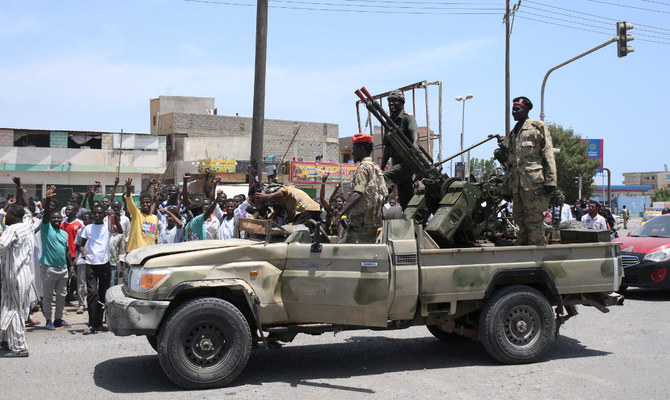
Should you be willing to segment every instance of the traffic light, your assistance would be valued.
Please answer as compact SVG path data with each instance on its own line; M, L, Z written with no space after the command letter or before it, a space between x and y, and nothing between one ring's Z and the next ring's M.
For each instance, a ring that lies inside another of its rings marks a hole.
M622 22L616 22L617 34L617 54L619 58L624 57L630 52L634 52L634 48L632 46L628 46L628 41L634 40L633 36L626 33L628 29L633 29L634 27L632 23Z

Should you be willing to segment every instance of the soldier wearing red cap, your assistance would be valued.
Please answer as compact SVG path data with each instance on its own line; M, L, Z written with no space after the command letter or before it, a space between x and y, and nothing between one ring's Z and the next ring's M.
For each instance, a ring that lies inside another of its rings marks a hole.
M518 97L513 100L512 116L517 123L509 136L510 146L506 176L507 186L513 198L513 214L515 222L519 228L517 244L524 245L546 245L543 222L543 212L548 208L549 196L557 186L557 174L551 135L546 125L541 121L529 119L528 114L533 107L532 103L527 97Z
M354 161L360 163L353 174L352 183L352 194L337 215L336 220L337 224L341 215L347 215L349 223L346 234L345 243L374 243L376 238L378 228L382 226L381 216L383 204L388 193L383 172L372 160L370 156L373 146L373 136L362 133L358 133L353 136L353 145L352 149Z

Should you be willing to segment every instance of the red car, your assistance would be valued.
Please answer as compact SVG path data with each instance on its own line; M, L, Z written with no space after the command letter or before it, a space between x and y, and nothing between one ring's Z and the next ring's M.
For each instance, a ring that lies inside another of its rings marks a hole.
M656 216L624 237L613 240L621 244L621 253L624 270L624 275L621 286L621 291L628 287L657 288L670 288L670 243L670 214Z

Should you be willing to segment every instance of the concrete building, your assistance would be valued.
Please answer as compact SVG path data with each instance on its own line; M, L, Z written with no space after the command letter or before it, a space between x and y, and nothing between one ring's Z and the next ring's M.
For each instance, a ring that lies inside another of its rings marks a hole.
M670 187L670 172L666 167L666 171L637 172L622 173L624 178L623 183L625 185L648 185L650 188L650 193L653 193L657 188Z
M151 100L151 134L167 135L167 152L172 161L166 177L180 180L184 173L197 173L199 161L205 159L237 160L237 173L246 174L250 155L251 141L252 118L247 117L218 115L213 98L162 96ZM328 123L264 119L264 130L263 155L265 162L277 164L285 153L285 161L297 160L331 162L339 162L338 134L338 125Z
M150 101L150 134L78 131L0 128L0 195L13 194L15 190L11 177L20 176L25 187L31 195L42 199L48 185L57 185L59 203L67 201L73 191L85 192L96 179L103 184L103 192L109 195L118 169L121 179L117 194L123 191L123 181L129 177L133 179L135 193L139 193L150 178L163 178L163 183L169 183L176 175L179 184L184 173L198 173L199 161L205 159L222 159L235 160L237 170L235 174L221 174L230 182L245 183L250 153L252 118L218 115L214 98L171 96L161 96ZM264 161L277 165L281 157L286 153L286 161L297 160L331 162L339 162L338 141L338 124L265 119Z
M102 182L104 193L109 193L118 170L122 180L128 177L134 179L135 191L139 193L142 181L163 173L166 166L166 138L162 136L153 136L145 134L84 131L59 131L28 129L0 128L0 194L14 194L13 176L19 176L30 195L34 195L39 198L43 197L48 185L56 185L59 190L58 195L59 200L66 198L72 191L83 192L96 180Z

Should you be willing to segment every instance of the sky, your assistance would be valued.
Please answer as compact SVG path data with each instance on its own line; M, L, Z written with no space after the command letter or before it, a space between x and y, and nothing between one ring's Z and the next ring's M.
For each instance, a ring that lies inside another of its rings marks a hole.
M256 1L246 0L215 1L143 0L105 2L95 1L0 0L0 128L14 128L149 133L149 100L162 95L215 97L219 114L252 117L256 19ZM442 81L442 159L459 151L462 121L466 146L505 131L505 28L503 22L506 1L286 0L269 2L265 118L338 123L340 138L358 133L354 91L364 85L374 94L422 81ZM539 119L541 86L545 73L551 68L616 36L616 21L633 22L634 52L619 59L614 43L551 73L545 89L545 120L569 128L584 138L604 139L604 166L612 171L612 184L622 184L624 172L661 171L670 163L665 122L670 86L670 0L590 0L536 1L522 0L514 16L510 48L511 97L527 96L535 103L529 117ZM438 132L439 94L436 85L429 88L430 127ZM424 91L417 91L416 114L419 126L426 126ZM495 145L491 143L472 150L471 157L491 158ZM473 94L465 104L465 121L462 120L463 104L454 98ZM412 112L409 97L406 106Z

